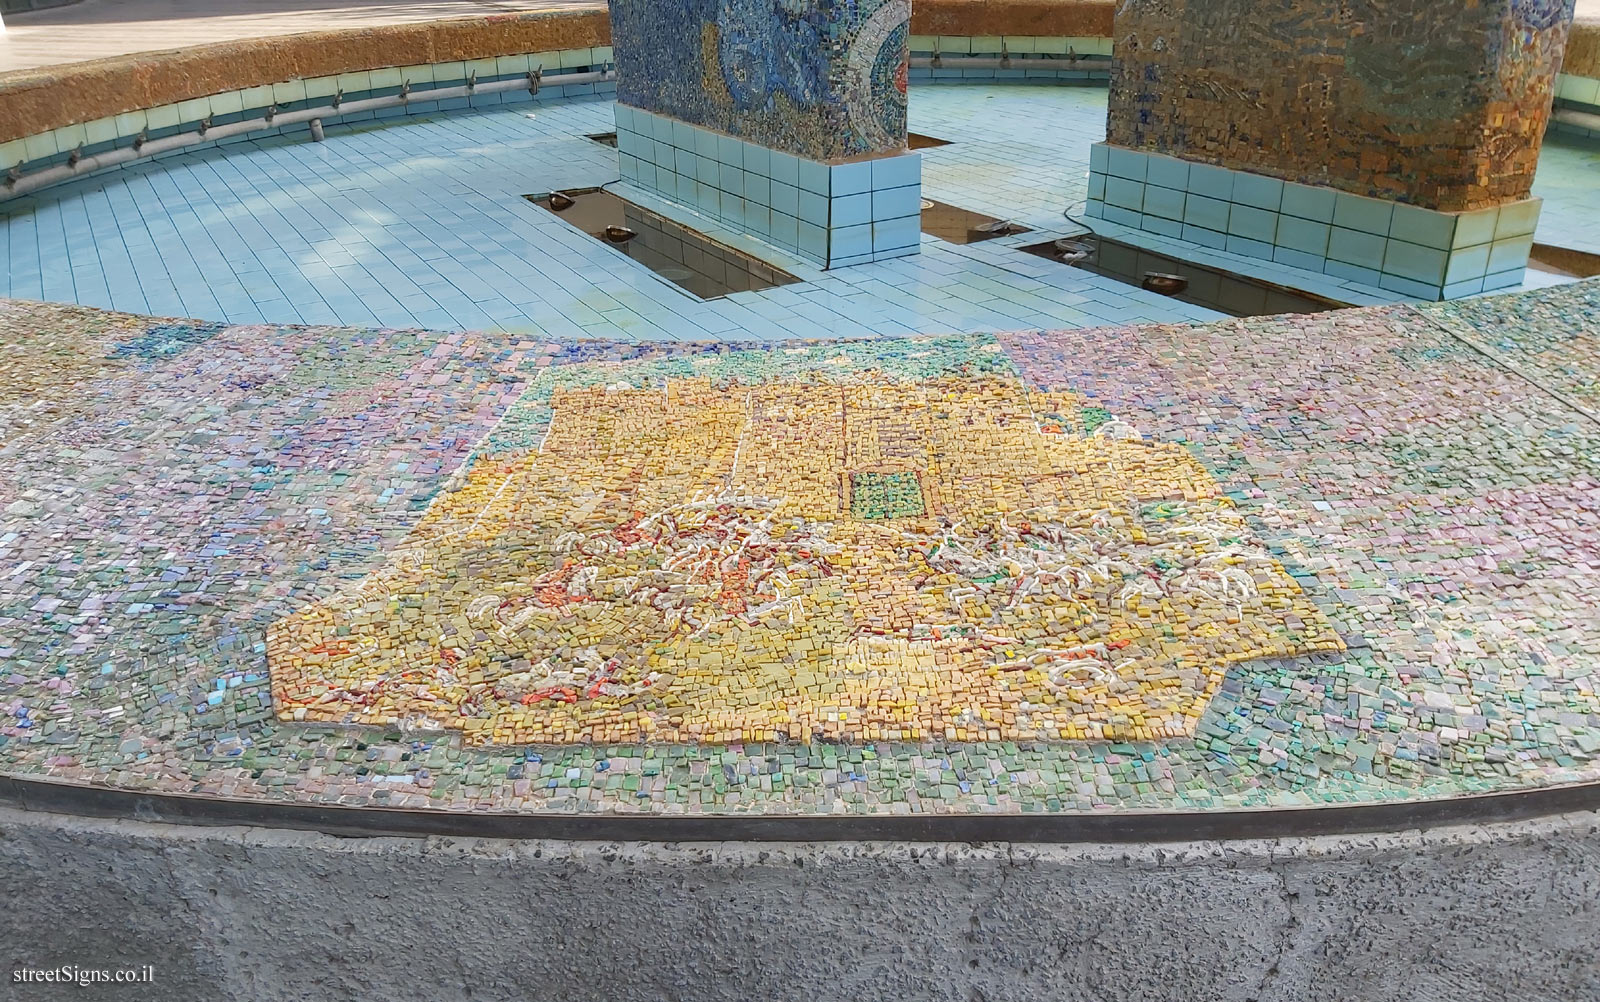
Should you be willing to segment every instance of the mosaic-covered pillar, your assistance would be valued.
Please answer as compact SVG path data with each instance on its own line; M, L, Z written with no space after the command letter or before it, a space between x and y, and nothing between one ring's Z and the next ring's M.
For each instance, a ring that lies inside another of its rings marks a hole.
M828 268L916 254L920 237L920 155L907 152L906 103L910 0L609 0L618 83L617 130L623 177L647 190Z
M1197 244L1328 274L1425 300L1449 299L1522 283L1541 204L1530 192L1575 0L1336 0L1123 0L1117 9L1107 142L1092 150L1089 215Z

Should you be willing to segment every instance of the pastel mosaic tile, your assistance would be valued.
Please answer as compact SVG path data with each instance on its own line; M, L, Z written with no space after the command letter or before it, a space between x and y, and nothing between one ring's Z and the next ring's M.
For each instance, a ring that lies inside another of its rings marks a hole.
M612 31L618 63L619 98L624 104L808 159L822 161L902 150L905 144L910 0L854 0L846 4L793 4L743 0L610 0Z
M582 139L613 121L610 100L534 103L341 127L315 147L281 135L171 158L15 202L1 227L8 294L212 318L186 321L4 299L0 316L0 771L140 789L422 808L680 813L944 813L1293 806L1440 796L1600 778L1596 561L1600 559L1600 284L1467 302L1189 325L1207 311L1018 254L1016 239L962 248L919 236L920 192L1033 225L1030 242L1075 231L1061 211L1090 196L1094 214L1239 252L1342 268L1407 295L1475 293L1517 281L1536 234L1593 223L1592 184L1549 182L1552 213L1525 202L1454 216L1102 145L1103 94L987 87L920 91L910 113L919 129L955 142L918 156L825 164L619 104L616 153ZM697 303L520 198L531 191L616 182L617 177L821 263L865 263L761 293ZM695 29L701 82L760 113L795 100L772 76L853 51L876 16L813 52L799 6L725 0ZM183 125L198 104L52 134L33 143L48 162L83 144ZM264 100L326 99L327 80L212 100L213 115ZM415 73L415 81L528 72L538 55ZM1007 57L1009 40L936 38L934 51ZM887 41L861 78L905 93ZM397 88L402 69L353 76L352 88ZM579 49L553 62L587 67L611 53ZM1079 52L1075 40L1034 40L1035 54Z
M141 789L417 808L675 813L946 813L1317 805L1514 789L1600 777L1600 702L1595 693L1600 430L1594 424L1600 282L1516 297L1183 325L845 342L714 345L577 344L495 334L202 324L11 301L0 305L8 350L0 369L0 765L6 772Z
M904 360L861 345L803 347L626 366L557 367L541 375L381 569L271 627L267 650L280 712L285 718L462 727L472 742L693 741L956 738L995 733L1002 739L1179 737L1190 733L1228 666L1238 660L1343 648L1343 644L1198 463L1181 446L1144 442L1137 431L1082 394L1029 390L992 340L923 340ZM596 456L625 456L623 477Z

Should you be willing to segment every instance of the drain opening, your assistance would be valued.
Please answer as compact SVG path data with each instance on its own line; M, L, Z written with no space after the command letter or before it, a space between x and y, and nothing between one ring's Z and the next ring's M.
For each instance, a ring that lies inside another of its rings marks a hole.
M618 138L616 132L608 132L610 133L592 134L584 137L598 144L614 148L618 147Z
M801 281L795 276L602 189L592 187L523 196L531 202L556 215L602 243L650 268L654 273L703 299L711 299L742 291L758 291Z
M1600 255L1551 245L1535 243L1530 254L1529 269L1554 275L1581 279L1600 275Z
M1235 316L1258 316L1288 313L1315 313L1341 308L1347 304L1245 276L1148 252L1134 245L1089 234L1085 234L1020 247L1022 251L1190 303Z
M969 244L1014 234L1032 232L1029 228L1010 221L924 198L921 203L921 231L952 243Z
M908 149L917 150L950 145L951 141L944 140L922 134L908 133Z

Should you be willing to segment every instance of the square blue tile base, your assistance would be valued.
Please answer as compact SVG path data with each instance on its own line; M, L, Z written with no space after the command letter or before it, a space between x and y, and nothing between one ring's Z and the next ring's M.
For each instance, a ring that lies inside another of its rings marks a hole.
M1090 196L1085 215L1211 248L1351 280L1416 299L1432 302L1522 285L1543 200L1535 198L1470 212L1448 213L1097 142L1091 147Z
M751 143L678 120L618 103L615 111L622 178L670 201L828 269L918 254L921 236L921 154L912 152L846 163L822 163Z

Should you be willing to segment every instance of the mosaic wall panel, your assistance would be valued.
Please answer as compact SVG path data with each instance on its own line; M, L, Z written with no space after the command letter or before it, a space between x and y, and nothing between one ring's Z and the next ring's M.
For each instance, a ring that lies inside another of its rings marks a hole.
M513 335L206 324L0 300L0 773L163 791L415 808L683 813L940 813L1298 806L1527 788L1600 775L1600 282L1517 296L1183 325L834 342L561 344Z
M280 710L287 718L462 727L471 741L735 741L748 738L915 739L993 733L1002 739L1187 736L1232 662L1344 648L1342 642L1199 462L1179 445L1152 442L1083 393L1030 389L994 341L964 337L932 341L889 365L871 345L798 347L778 359L760 351L680 362L570 367L544 373L381 569L272 627L267 650Z
M825 161L905 148L910 1L900 0L610 0L619 102L810 159Z
M1506 0L1469 4L1416 0L1126 0L1117 10L1108 133L1110 143L1446 211L1463 211L1524 199L1530 191L1573 9L1573 0Z

